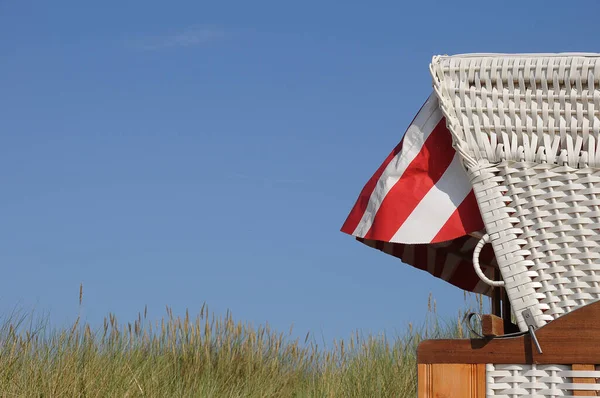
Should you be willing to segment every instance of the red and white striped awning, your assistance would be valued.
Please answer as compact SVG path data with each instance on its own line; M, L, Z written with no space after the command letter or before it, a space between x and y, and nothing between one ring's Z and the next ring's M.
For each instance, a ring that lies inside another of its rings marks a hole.
M400 142L363 188L341 231L354 236L362 243L399 258L405 263L428 272L464 290L490 295L490 287L479 280L472 266L472 252L478 239L469 235L484 230L484 225L469 180L452 145L452 138L438 104L437 96L432 93L414 119ZM495 259L490 246L486 245L480 256L483 271L491 278Z

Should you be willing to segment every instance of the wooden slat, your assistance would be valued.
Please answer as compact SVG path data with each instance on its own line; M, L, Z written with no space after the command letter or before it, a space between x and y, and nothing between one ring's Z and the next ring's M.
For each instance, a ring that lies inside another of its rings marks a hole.
M492 294L492 304L491 306L492 310L492 314L501 317L501 305L502 287L494 287ZM500 272L498 268L494 268L493 272L494 280L500 280L501 276Z
M481 320L482 332L483 336L490 337L499 336L504 334L504 323L503 319L497 316L490 314L482 315Z
M486 364L473 364L472 367L473 372L473 376L472 380L474 381L473 386L473 398L484 398L486 395Z
M572 370L577 371L595 371L595 365L591 364L572 364ZM596 378L573 378L573 383L577 383L592 384L596 383ZM573 396L597 396L596 391L573 391Z
M547 324L535 332L544 354L539 354L532 344L531 337L527 335L513 338L495 339L465 339L443 340L427 340L420 343L417 352L419 363L462 363L529 364L533 363L544 364L600 364L600 345L597 340L600 335L600 302L596 302L577 309Z
M455 397L468 398L485 398L485 364L418 364L418 398L451 398Z
M431 380L432 373L431 370L432 366L436 366L438 365L426 364L418 364L418 375L417 379L418 387L418 393L417 398L433 398L433 384Z

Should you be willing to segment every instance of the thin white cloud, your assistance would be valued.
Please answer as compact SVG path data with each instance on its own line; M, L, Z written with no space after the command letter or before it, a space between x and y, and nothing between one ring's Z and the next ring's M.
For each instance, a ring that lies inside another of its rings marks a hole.
M205 45L223 38L225 34L222 30L212 27L202 26L200 27L192 27L182 31L162 36L149 36L130 41L130 44L134 47L141 50L151 51L179 47L191 47Z

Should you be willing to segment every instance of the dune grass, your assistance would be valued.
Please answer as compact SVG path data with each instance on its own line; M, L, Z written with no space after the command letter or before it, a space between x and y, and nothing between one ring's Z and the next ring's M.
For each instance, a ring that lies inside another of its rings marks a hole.
M442 322L435 312L435 305L430 301L428 319L419 328L409 325L403 335L394 337L353 334L350 338L334 342L333 346L325 349L319 346L309 333L305 339L292 339L290 334L278 333L267 326L254 327L235 321L229 313L221 317L211 314L205 305L194 319L188 315L176 318L170 308L160 322L150 322L143 311L133 323L119 324L114 315L109 315L100 330L92 330L90 325L77 322L68 328L50 331L46 321L12 315L0 322L0 397L39 397L414 397L416 389L416 347L423 338L462 337L464 333L459 321L461 314L456 319ZM478 296L477 301L481 310L482 300Z

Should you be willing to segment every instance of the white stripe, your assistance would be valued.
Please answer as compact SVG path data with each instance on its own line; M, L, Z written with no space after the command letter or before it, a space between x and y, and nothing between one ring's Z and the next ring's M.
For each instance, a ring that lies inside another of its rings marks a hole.
M377 183L377 185L370 197L368 205L352 235L359 237L364 237L371 227L377 213L385 197L402 176L410 164L420 152L426 140L442 118L442 113L438 105L437 95L432 93L405 134L402 149L387 166Z
M415 266L414 250L415 246L413 245L405 245L404 247L404 251L402 257L403 262L410 265Z
M465 171L460 163L459 155L455 154L453 160L440 179L428 192L416 207L392 238L390 242L415 243L430 243L467 196L472 188Z
M383 245L383 251L388 254L393 255L394 244L389 242L384 242Z
M460 253L465 253L472 252L479 241L479 238L469 237L471 238L467 239L460 249Z
M462 259L454 253L447 253L446 258L440 278L446 281L450 281L454 274L458 266Z

